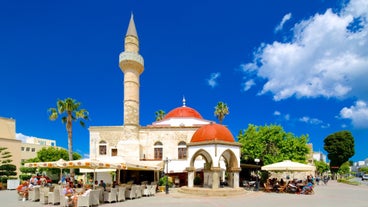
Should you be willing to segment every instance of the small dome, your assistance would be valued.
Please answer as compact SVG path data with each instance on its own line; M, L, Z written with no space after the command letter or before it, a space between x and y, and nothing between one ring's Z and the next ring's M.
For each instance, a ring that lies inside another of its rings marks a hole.
M179 107L172 110L163 118L163 120L171 118L194 118L203 119L201 115L194 109L186 106L181 106L183 107Z
M219 124L211 123L212 124L205 125L201 127L194 133L192 137L191 142L198 142L215 141L235 142L233 136L229 130L224 126Z

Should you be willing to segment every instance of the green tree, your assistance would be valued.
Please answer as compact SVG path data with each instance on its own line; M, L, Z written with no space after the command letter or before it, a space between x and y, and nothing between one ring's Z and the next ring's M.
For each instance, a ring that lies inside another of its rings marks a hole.
M346 162L342 164L339 169L338 172L340 175L345 175L345 176L349 174L350 172L350 163L348 162Z
M66 149L54 147L50 146L51 147L44 147L40 150L37 152L37 156L35 158L29 159L25 161L26 163L35 162L40 162L57 161L61 159L66 160L70 160L68 151ZM57 169L42 168L39 170L49 172L53 174L56 174L60 172L60 171L61 170ZM73 159L71 160L76 160L81 159L82 156L79 154L75 152L73 152Z
M229 109L227 105L223 102L218 102L217 106L215 108L214 114L219 121L221 125L222 123L222 122L225 117L225 116L229 114Z
M362 167L358 170L364 174L367 174L368 172L368 167L366 166Z
M156 116L155 120L158 121L162 120L165 116L166 115L165 111L164 111L160 109L161 110L156 111L155 114L155 118Z
M328 153L327 157L330 161L330 168L331 172L336 173L342 164L346 162L355 154L354 145L354 138L350 132L345 130L337 132L336 132L327 136L324 140L324 148Z
M7 179L11 176L15 176L17 175L16 170L17 170L15 165L11 164L12 162L12 158L11 160L12 155L11 154L6 147L0 147L0 174L1 182L6 182Z
M58 100L56 104L56 108L49 108L49 119L53 121L57 119L59 115L63 116L61 118L62 123L66 125L66 129L68 136L68 144L69 160L73 160L73 152L72 129L72 125L73 121L75 121L79 120L80 125L85 128L85 120L88 120L88 111L85 109L80 109L81 103L71 98L67 98L64 100ZM73 168L70 172L74 172Z
M322 175L324 173L329 171L329 167L328 164L322 161L320 161L314 160L314 164L316 168L316 171L318 175Z
M285 132L281 126L277 125L261 126L257 126L250 124L246 130L240 131L238 137L238 141L242 144L241 149L241 154L242 162L247 163L254 163L254 158L259 158L264 166L265 165L286 160L291 160L299 162L304 163L306 162L309 149L307 145L308 141L308 135L303 135L297 138L294 134Z

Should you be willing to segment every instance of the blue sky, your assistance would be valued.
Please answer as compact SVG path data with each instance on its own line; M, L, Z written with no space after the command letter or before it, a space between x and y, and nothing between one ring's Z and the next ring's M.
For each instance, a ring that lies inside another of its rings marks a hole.
M187 105L197 110L205 119L216 120L213 114L215 105L221 100L229 106L230 114L223 120L235 137L250 124L261 125L278 124L297 136L308 134L315 151L323 151L323 139L330 134L342 130L350 130L355 138L356 153L352 160L356 161L368 158L368 80L368 2L363 0L341 1L308 0L210 1L65 1L6 1L0 4L0 116L15 119L18 138L30 136L57 140L57 145L67 147L67 134L60 120L53 122L48 120L47 109L55 106L57 100L71 97L82 103L82 107L90 112L89 126L114 126L123 124L123 75L118 66L118 58L123 49L123 42L130 16L133 11L141 47L140 52L145 61L145 70L141 77L141 113L140 122L143 126L153 123L156 111L161 109L167 112L182 105L182 96L186 97ZM74 150L85 156L89 153L89 131L74 124Z

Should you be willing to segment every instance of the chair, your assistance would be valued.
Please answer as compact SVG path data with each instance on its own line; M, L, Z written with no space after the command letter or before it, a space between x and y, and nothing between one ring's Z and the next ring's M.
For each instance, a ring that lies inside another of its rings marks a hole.
M264 184L264 191L267 192L272 192L273 188L272 186L265 183Z
M34 188L33 186L33 189L29 191L29 200L32 201L39 201L40 199L40 188L39 186L35 186Z
M131 200L135 198L135 190L134 186L131 186L130 189L126 189L125 194L126 198L131 199Z
M85 196L79 195L77 199L77 207L87 206L86 207L92 206L91 204L91 200L90 195Z
M92 190L90 193L90 205L95 206L95 205L99 205L100 203L99 196L100 198L100 192L102 191L98 190Z
M54 205L60 203L60 192L59 188L54 188L53 192L48 192L48 204L52 204Z
M157 184L153 184L151 187L150 194L150 196L155 196L156 192Z
M87 195L79 195L77 198L77 207L85 206L87 207L92 206L92 198L89 192Z
M104 203L104 188L102 187L96 187L95 190L96 190L100 193L98 193L99 197L98 195L99 201L100 203Z
M117 188L111 188L111 191L109 192L104 192L104 202L110 202L108 203L117 202Z
M46 187L41 187L40 190L40 203L43 204L48 204L48 193L50 192L50 188Z
M119 187L118 189L117 202L125 201L126 200L125 193L125 189L127 188L123 187Z
M59 196L60 194L59 200L60 198L59 202L61 207L68 207L69 205L69 198L62 194L62 191L60 191L60 192Z
M143 189L142 186L138 185L135 186L136 192L136 198L141 198L142 197L142 193Z
M150 196L150 192L152 187L152 185L146 185L145 189L143 191L143 196L149 197Z
M285 184L279 187L278 188L278 192L280 193L284 193L287 187L287 184Z

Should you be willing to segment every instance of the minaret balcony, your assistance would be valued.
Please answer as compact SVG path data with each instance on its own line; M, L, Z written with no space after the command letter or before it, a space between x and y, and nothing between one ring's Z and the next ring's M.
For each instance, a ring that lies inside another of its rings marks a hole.
M142 65L143 66L144 66L144 62L143 57L139 54L138 53L125 51L125 52L120 53L119 58L119 63L121 63L123 61L134 61Z

